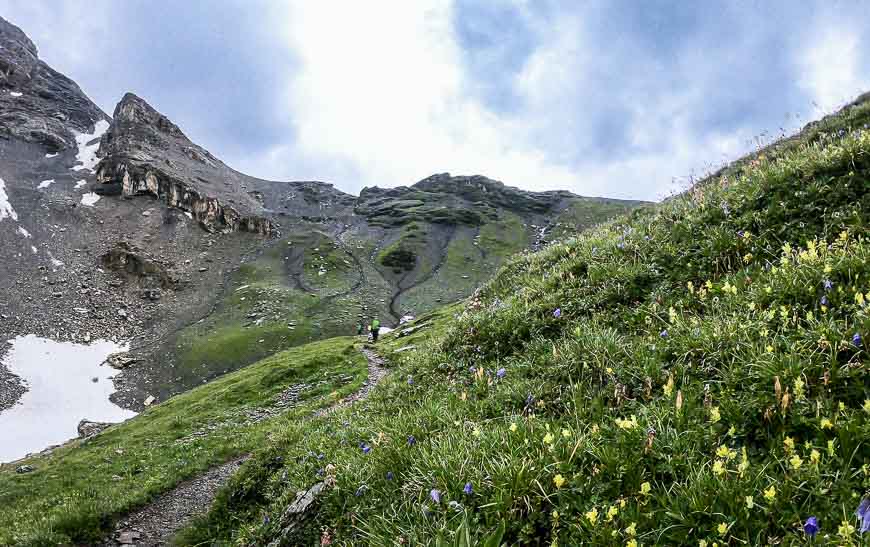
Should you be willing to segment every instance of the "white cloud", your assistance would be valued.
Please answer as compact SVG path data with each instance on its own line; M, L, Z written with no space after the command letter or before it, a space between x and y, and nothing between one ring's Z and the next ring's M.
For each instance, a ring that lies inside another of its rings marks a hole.
M357 181L333 179L343 187L357 189L365 185L392 186L411 183L436 172L449 171L455 174L483 174L529 188L577 187L577 177L570 168L551 163L543 150L524 139L529 130L524 120L499 117L465 93L460 50L452 24L452 6L447 2L431 1L425 4L414 2L341 4L341 17L336 17L336 4L306 2L294 4L285 16L287 44L301 65L288 84L287 102L296 130L295 154L320 169L310 175L321 179L353 170L360 175ZM271 151L275 161L284 154Z
M865 61L859 34L844 24L827 24L812 36L810 45L802 53L799 62L803 75L799 83L813 98L819 109L825 112L831 111L854 97L858 93L870 88L870 80L865 73L861 72L860 63Z

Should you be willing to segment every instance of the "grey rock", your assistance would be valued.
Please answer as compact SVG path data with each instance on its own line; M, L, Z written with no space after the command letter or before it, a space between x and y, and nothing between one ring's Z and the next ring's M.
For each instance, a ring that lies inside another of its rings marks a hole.
M87 438L95 435L101 432L108 427L112 425L111 423L99 422L94 422L82 419L77 426L77 430L79 438Z

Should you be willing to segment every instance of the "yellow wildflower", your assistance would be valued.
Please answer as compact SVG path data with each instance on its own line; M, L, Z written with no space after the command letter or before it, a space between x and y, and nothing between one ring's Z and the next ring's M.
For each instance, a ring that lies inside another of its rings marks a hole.
M516 423L512 423L509 428L511 432L516 432L518 428L517 424Z
M783 441L786 453L791 453L794 449L795 444L793 439L790 437L786 437Z
M598 517L598 513L597 508L593 507L591 510L585 513L585 516L587 519L591 524L595 524L597 521Z
M717 531L719 534L724 536L727 532L728 528L727 524L723 522L724 523L720 523L717 527Z
M841 412L845 411L846 408L845 403L841 402L839 402L838 405L838 410Z
M728 431L727 434L729 436L734 437L736 434L736 428L733 426L731 426Z
M648 495L651 491L651 486L649 482L644 482L643 484L642 482L640 489L640 493L643 495Z
M718 423L721 419L721 415L718 407L712 407L710 410L710 418L713 423Z
M726 470L722 460L716 460L713 465L712 469L715 475L720 476L726 472Z
M794 470L798 470L802 465L803 462L801 458L796 454L795 455L791 457L789 461L791 465Z
M607 512L607 517L608 521L612 520L614 520L612 519L618 515L618 508L615 506L610 506Z
M834 441L832 440L828 440L827 443L827 451L829 456L833 456L835 452L835 448Z
M674 387L674 383L673 376L669 376L667 382L664 387L664 392L667 397L670 397L673 391Z
M813 464L818 464L820 460L820 454L818 450L814 449L813 448L810 454L810 459Z
M862 409L867 413L870 413L870 399L865 399Z
M833 427L833 423L828 418L824 418L820 420L820 425L822 429L832 429Z
M772 484L770 487L763 492L764 497L767 501L771 502L775 499L776 495L776 490L775 488Z
M709 280L708 279L705 283L705 285L708 290L713 288L713 283Z
M626 543L626 547L638 547L638 544L636 540L635 539L631 539Z
M857 291L855 295L855 300L858 305L863 307L865 303L865 298L861 291Z
M632 537L636 535L636 523L632 522L624 530L627 535Z
M570 437L570 431L566 429L562 429L561 433L564 438L566 438Z
M841 524L838 529L838 533L842 538L851 542L852 536L854 533L855 529L853 525L849 523L849 521L844 520Z
M804 395L804 381L799 377L794 380L794 389L795 399L799 401L803 399Z
M708 545L707 541L702 539L702 540L699 541L699 547L708 547Z
M724 445L720 445L717 449L716 454L718 457L723 458L723 459L727 457L729 453L729 449L728 447Z
M774 347L771 345L767 345L766 348L765 347L767 353L771 353L774 351Z
M556 487L557 488L561 488L564 484L566 480L561 474L557 474L554 478L553 481Z
M478 437L482 434L481 433L480 429L476 428L472 431L473 436Z
M751 510L752 509L754 508L754 500L753 496L745 496L745 500L747 508Z
M547 433L543 439L544 444L549 444L553 443L554 439L554 437L551 433Z

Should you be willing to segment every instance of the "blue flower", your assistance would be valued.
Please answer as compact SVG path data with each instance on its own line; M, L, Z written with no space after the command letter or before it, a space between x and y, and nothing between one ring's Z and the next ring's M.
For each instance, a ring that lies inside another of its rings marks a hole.
M470 495L474 492L473 491L472 483L469 482L465 484L463 491L466 495Z
M819 527L817 519L815 516L810 516L807 520L803 527L804 532L811 537L815 537L819 530Z
M862 338L860 334L859 333L855 333L852 338L852 343L857 347L861 347L862 343Z
M439 504L440 504L441 500L441 494L439 490L437 489L432 489L430 492L430 497L434 503Z
M474 373L476 372L476 367L472 366L469 367L469 372Z
M502 367L503 368L498 369L496 376L500 379L505 377L506 375L506 369Z
M553 313L553 316L556 318L560 318L562 314L561 308L556 308Z
M665 329L660 332L660 337L663 338L667 338L669 335L668 331Z
M386 473L386 478L388 481L392 481L394 478L394 473L391 471L390 471Z
M268 515L264 515L263 519L263 523L264 525L268 525L270 521L270 517Z
M364 454L368 454L371 450L371 447L363 443L361 449Z
M326 456L322 453L321 453L317 455L317 459L319 460L323 460L325 457Z
M363 485L358 488L355 493L355 496L358 497L362 496L365 490L365 486Z
M820 304L823 306L829 306L829 301L827 297L826 296L822 296L820 300Z
M413 435L409 435L407 441L408 446L412 446L416 444L416 440L414 436Z
M833 284L830 280L826 279L823 284L824 289L827 291L831 290L833 288Z
M322 477L323 476L325 472L323 468L319 469L318 470L316 473L318 477Z
M857 518L861 521L860 530L862 534L870 530L870 498L863 498L858 507L855 514Z
M414 382L412 376L409 375L407 381L407 383L409 386L414 384Z

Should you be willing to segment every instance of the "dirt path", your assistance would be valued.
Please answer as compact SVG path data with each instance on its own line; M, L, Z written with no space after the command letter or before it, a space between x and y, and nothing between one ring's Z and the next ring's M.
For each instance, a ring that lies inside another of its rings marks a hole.
M218 492L250 455L246 455L211 469L201 476L182 482L173 489L162 494L149 504L129 514L117 523L113 535L104 541L103 546L129 545L139 547L152 547L169 545L173 537L196 517L207 512ZM372 390L388 372L384 367L384 360L371 349L363 348L362 352L367 359L368 367L368 378L358 391L328 407L320 409L312 414L316 417L322 417L366 398Z

